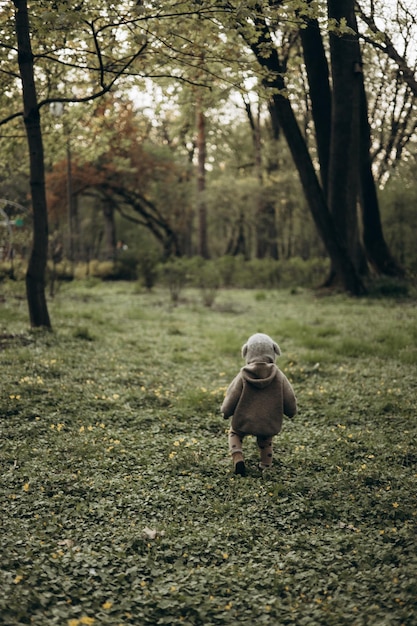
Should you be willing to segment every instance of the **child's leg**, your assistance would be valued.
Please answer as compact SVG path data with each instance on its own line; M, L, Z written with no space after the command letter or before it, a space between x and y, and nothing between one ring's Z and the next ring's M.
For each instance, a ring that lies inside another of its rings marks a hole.
M240 433L236 432L231 428L228 435L229 447L230 452L232 455L233 460L236 474L245 475L245 466L242 447L243 441L243 437Z
M273 454L273 448L272 444L273 440L273 437L265 437L257 436L257 443L260 453L260 461L259 466L262 470L268 468L272 466Z

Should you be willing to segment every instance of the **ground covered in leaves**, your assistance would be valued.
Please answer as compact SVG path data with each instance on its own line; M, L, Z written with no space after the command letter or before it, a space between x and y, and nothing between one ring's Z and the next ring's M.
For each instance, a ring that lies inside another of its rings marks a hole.
M0 355L3 389L0 402L2 531L0 569L0 624L46 626L182 624L208 626L238 624L415 626L417 622L417 451L416 447L417 347L416 302L411 300L320 298L309 292L221 291L211 309L203 306L198 290L185 292L177 307L171 306L168 292L143 293L130 284L93 283L64 285L50 304L54 333L28 332L26 304L13 287L5 285L0 317ZM296 390L300 415L285 422L282 434L275 441L275 467L263 476L258 472L255 440L245 441L248 477L234 476L227 452L227 424L218 411L227 385L242 365L239 348L249 335L258 330L272 335L282 347L279 363Z

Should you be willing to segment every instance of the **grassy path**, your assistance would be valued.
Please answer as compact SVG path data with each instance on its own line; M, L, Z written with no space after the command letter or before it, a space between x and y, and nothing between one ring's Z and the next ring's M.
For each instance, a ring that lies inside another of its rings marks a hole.
M48 626L113 625L255 625L415 626L417 622L417 410L417 340L416 303L337 297L316 299L311 293L222 291L211 310L202 306L198 291L188 291L178 306L172 309L167 292L137 293L131 284L74 284L63 287L50 306L54 334L28 333L26 304L7 293L0 314L0 357L3 383L0 402L2 535L0 569L0 624ZM257 454L254 439L246 443L249 476L234 477L227 453L226 428L218 410L226 387L241 365L240 347L251 333L267 332L280 344L283 354L278 363L293 383L299 403L299 416L285 422L283 432L275 441L275 467L263 477L256 470Z

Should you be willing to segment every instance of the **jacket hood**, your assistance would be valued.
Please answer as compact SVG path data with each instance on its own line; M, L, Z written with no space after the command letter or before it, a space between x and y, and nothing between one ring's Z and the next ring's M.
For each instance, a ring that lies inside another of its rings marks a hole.
M245 359L247 364L255 362L261 362L274 363L276 359L281 353L280 349L277 343L267 335L263 333L256 333L250 337L246 343L242 346L242 355Z
M241 370L243 379L255 387L262 389L270 385L276 376L277 370L275 363L257 362L253 362L245 366Z

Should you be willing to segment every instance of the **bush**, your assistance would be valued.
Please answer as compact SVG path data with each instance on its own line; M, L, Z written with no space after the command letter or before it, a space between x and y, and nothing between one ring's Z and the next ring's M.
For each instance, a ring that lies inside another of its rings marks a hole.
M53 275L55 280L62 281L72 281L74 278L74 270L73 263L66 259L64 259L58 263L54 264L51 262L48 263L48 269Z
M187 284L187 276L188 272L187 263L184 259L178 258L171 259L160 267L165 285L168 287L171 297L171 301L175 304L177 304L179 300L180 294Z
M156 252L152 251L146 251L140 255L139 260L137 266L139 277L142 281L145 287L150 291L155 285L157 281L159 274L159 269L158 264L159 260L159 256Z
M2 282L7 279L15 279L15 274L14 269L11 265L10 263L2 263L0 266L0 282Z
M12 264L10 261L4 261L0 263L0 282L1 282L7 279L18 280L22 280L25 278L26 270L26 263L19 259L15 259Z
M197 256L190 258L173 258L164 263L159 263L159 254L154 251L145 251L140 254L124 250L116 262L92 260L89 264L78 264L74 271L67 260L57 265L58 279L65 280L72 279L73 273L75 278L82 279L89 276L104 280L140 280L149 291L160 281L169 289L172 301L178 303L181 291L188 285L200 289L205 306L211 306L220 287L266 290L270 289L298 287L314 288L324 281L329 270L329 260L324 258L317 258L306 260L296 257L287 260L263 259L245 260L243 256L232 257L227 255L210 261ZM381 287L383 296L385 287Z
M380 277L373 280L370 286L369 291L370 295L376 297L404 298L409 296L409 287L404 280L387 277Z
M201 289L202 299L205 306L210 307L213 305L221 283L221 278L219 270L214 261L207 261L202 264L195 279L196 279L198 288Z
M122 253L119 258L115 261L110 260L106 261L91 260L88 264L84 272L82 266L77 267L76 275L80 277L85 276L89 276L111 281L122 280L132 281L137 279L137 259L133 253Z
M235 284L236 274L238 270L238 266L244 261L243 257L239 256L236 257L232 256L226 255L219 258L215 261L222 283L223 287L231 287Z
M137 253L128 250L126 251L122 251L118 256L114 266L113 280L137 280L138 276L138 272L137 268L138 264L138 257Z
M93 260L89 262L88 268L88 272L89 276L95 277L104 280L112 280L114 276L114 263L111 261L103 261Z

